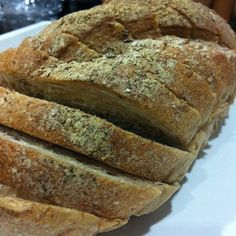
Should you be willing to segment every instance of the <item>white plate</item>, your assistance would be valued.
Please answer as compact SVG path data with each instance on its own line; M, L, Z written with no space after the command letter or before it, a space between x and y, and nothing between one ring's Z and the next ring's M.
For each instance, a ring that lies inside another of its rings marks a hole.
M236 236L236 119L236 105L231 107L229 117L223 126L217 137L211 140L208 147L197 161L187 176L186 180L182 188L175 196L157 211L146 216L137 218L132 216L129 224L118 230L108 233L103 234L103 236ZM17 46L22 39L28 36L35 34L43 28L49 22L42 22L37 24L0 36L0 50Z
M43 21L38 23L37 23L23 28L0 35L0 51L2 51L8 48L13 47L17 47L23 39L29 36L32 36L36 34L40 31L47 25L51 22L49 21Z

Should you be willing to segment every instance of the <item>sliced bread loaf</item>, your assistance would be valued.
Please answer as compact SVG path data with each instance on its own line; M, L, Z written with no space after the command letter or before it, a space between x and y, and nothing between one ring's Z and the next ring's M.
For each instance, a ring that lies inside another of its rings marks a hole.
M74 109L50 102L26 96L10 90L0 87L0 124L4 125L29 134L36 137L75 151L103 162L109 165L135 175L143 177L156 181L172 183L181 180L184 176L194 160L195 155L145 139L127 131L123 130L108 122L100 118L85 113L77 109Z
M55 147L51 145L13 131L1 126L0 143L0 182L13 187L14 189L29 193L57 205L84 211L107 218L120 218L124 219L128 218L132 215L140 215L145 214L156 209L172 195L179 187L177 184L171 185L158 182L152 182L125 175L105 166L102 166L97 163L93 164L87 158Z

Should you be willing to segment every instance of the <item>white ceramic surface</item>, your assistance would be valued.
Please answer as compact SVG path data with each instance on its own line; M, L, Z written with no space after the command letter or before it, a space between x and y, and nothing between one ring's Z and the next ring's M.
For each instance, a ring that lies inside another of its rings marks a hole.
M169 201L157 211L146 216L140 217L132 217L128 225L122 228L109 233L105 233L100 236L108 236L236 236L236 104L231 107L229 117L216 137L210 141L209 145L198 159L184 181L182 189ZM21 40L26 37L35 34L43 28L49 22L43 22L12 32L0 36L0 51L10 47L14 47L18 45Z
M13 47L17 47L23 39L29 36L32 36L36 34L40 31L47 25L51 22L49 21L43 21L36 24L31 25L17 30L13 31L0 35L0 51L2 51L8 48Z

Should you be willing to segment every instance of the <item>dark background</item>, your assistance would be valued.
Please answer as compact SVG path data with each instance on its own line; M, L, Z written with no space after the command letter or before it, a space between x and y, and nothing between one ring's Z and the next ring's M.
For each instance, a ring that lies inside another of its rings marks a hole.
M73 12L81 10L88 9L96 5L98 5L102 3L102 0L64 0L63 5L62 12L53 19L57 18L58 18L70 13ZM15 21L13 27L12 21L14 21L14 15L10 15L6 17L2 21L0 16L0 34L5 33L9 31L29 25L35 23L40 20L33 19L26 22L23 18L25 17L24 16L20 17L18 15L18 17ZM53 20L50 18L49 18L43 17L45 18L41 18L41 20ZM18 25L18 27L15 26ZM12 0L8 0L10 1ZM1 9L1 5L0 7Z
M64 3L63 11L60 15L62 16L69 13L80 10L88 9L96 5L101 4L102 1L100 0L66 0Z

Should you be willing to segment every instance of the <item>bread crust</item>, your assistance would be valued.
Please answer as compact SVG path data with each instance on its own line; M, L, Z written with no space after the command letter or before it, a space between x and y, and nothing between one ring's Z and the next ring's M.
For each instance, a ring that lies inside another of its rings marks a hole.
M208 8L199 3L187 0L149 0L144 2L140 0L136 1L133 1L129 1L131 7L135 8L135 4L142 5L141 9L150 8L147 10L149 14L153 13L156 17L159 24L160 29L165 31L163 32L167 34L174 35L182 37L196 39L200 39L208 41L213 41L218 43L223 46L226 46L234 50L236 46L235 39L235 35L233 31L223 18L218 15L215 11ZM123 8L121 7L128 3L124 0L122 1L114 0L110 1L109 5L115 5L116 8ZM131 17L135 15L135 11L129 11L134 13L130 13ZM120 5L118 7L117 5L119 1ZM143 9L142 12L146 12Z

